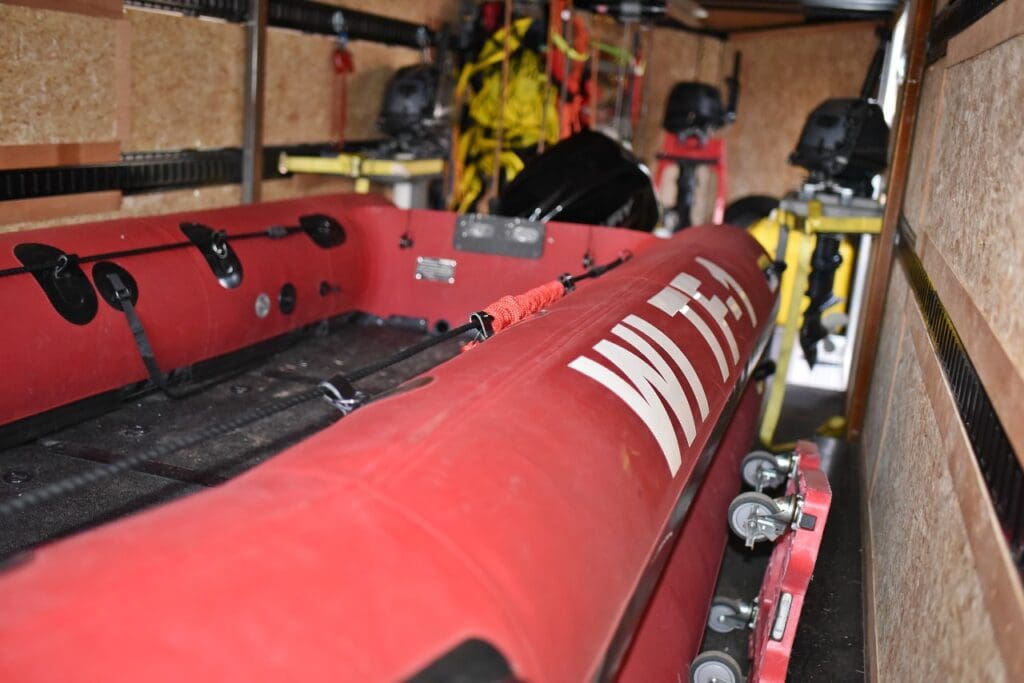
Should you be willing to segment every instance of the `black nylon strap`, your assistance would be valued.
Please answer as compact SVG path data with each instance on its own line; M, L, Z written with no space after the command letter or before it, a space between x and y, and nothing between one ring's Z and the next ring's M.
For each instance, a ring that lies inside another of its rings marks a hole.
M168 385L166 377L159 367L153 350L141 320L138 315L132 302L130 292L117 273L111 272L106 276L115 289L115 297L121 305L137 348L147 370L150 380L158 387L166 392L168 391Z

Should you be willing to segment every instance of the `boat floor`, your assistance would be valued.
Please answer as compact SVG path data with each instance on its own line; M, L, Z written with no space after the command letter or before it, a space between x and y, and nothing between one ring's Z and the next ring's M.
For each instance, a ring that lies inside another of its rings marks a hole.
M270 401L308 390L326 377L375 362L428 336L422 329L385 323L378 319L365 316L334 322L314 334L304 335L279 352L249 364L184 399L172 399L157 391L123 404L120 408L0 453L0 498L17 495L157 445L167 438L230 417ZM337 420L340 413L325 401L312 401L197 447L184 449L54 501L33 506L0 529L0 558L176 497L221 484ZM360 381L356 387L373 395L388 390L457 354L459 341L451 340Z

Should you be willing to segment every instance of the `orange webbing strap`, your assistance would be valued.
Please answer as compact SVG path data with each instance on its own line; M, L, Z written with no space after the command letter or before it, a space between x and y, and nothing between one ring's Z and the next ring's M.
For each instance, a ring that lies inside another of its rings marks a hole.
M562 280L554 280L519 295L506 295L471 316L471 320L477 323L482 335L485 339L533 315L564 296L567 290ZM474 347L478 342L470 342L463 346L464 351Z

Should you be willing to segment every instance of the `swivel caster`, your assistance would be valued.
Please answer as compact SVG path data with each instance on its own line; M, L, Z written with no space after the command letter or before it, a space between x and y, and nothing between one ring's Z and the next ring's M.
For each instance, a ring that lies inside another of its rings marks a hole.
M742 683L744 679L740 666L733 657L722 651L713 650L704 652L694 659L690 666L690 683Z
M757 450L748 454L743 458L740 470L742 479L745 484L759 492L768 489L774 489L785 483L787 479L795 470L798 457L792 454L782 455L776 455L764 450Z
M712 603L708 619L708 627L713 631L724 634L739 629L752 628L756 620L757 609L756 605L741 600L725 598L716 596Z
M758 542L766 540L774 541L785 532L787 527L799 521L801 503L797 496L789 496L777 499L773 499L763 493L755 492L745 492L734 498L728 509L728 521L732 532L743 539L748 547L752 547Z

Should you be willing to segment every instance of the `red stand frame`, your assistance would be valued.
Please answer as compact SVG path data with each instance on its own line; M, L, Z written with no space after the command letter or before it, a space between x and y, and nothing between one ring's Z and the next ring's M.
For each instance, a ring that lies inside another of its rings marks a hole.
M681 141L675 134L664 132L662 144L656 156L657 160L655 176L656 187L660 188L664 171L670 164L675 165L682 161L698 162L711 168L716 177L716 195L712 223L723 224L726 204L727 190L726 172L727 166L726 144L724 139L715 136L704 141L692 136Z

